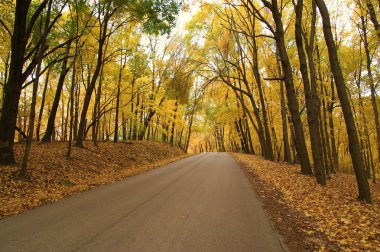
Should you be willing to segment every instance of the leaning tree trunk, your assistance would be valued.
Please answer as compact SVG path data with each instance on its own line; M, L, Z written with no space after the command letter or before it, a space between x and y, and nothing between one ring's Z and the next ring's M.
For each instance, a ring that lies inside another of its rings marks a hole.
M366 0L366 3L367 7L370 17L371 20L373 24L378 37L379 39L380 37L380 26L378 21L377 18L376 12L374 7L370 0Z
M46 130L43 138L42 139L43 142L50 142L52 137L52 133L54 129L54 124L58 108L65 79L66 76L69 70L67 66L68 61L67 57L68 57L71 45L71 43L68 43L66 47L65 58L63 62L62 63L61 70L57 86L57 88L54 99L52 107L50 113Z
M306 145L303 127L301 119L299 113L299 106L297 98L296 93L293 77L292 68L286 49L284 35L284 31L280 13L277 5L277 1L273 1L273 4L271 8L273 17L276 25L276 42L281 60L284 75L284 79L288 101L288 106L293 124L294 129L295 141L295 146L301 165L301 173L304 174L309 175L313 174L311 167Z
M337 50L331 29L330 17L326 6L324 0L315 0L322 17L323 25L323 31L328 51L331 70L334 78L337 91L342 108L343 114L345 120L347 133L349 142L349 149L357 181L359 193L358 199L364 200L368 203L371 203L371 195L368 181L362 165L363 165L362 157L360 151L360 147L358 135L348 95L346 89L346 85L338 57Z

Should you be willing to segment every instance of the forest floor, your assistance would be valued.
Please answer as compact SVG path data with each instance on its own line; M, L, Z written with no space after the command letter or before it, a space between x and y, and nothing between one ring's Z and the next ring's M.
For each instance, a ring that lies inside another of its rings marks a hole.
M47 203L53 202L78 192L90 189L96 186L112 182L156 168L184 157L186 154L179 149L166 144L150 141L122 142L116 144L111 142L99 142L99 147L94 147L92 142L85 142L85 148L73 147L71 160L66 160L67 143L63 142L43 143L33 143L28 168L28 176L26 180L19 179L17 172L20 166L0 166L0 218L20 213L28 209L34 208ZM20 162L25 144L15 144L15 150L16 160Z
M374 184L370 181L373 205L363 203L356 200L357 188L355 176L346 174L334 174L327 182L327 186L323 187L317 184L315 178L299 174L300 167L277 162L266 161L261 157L243 154L233 154L246 172L253 187L257 192L280 234L284 237L285 242L291 251L380 251L380 183Z

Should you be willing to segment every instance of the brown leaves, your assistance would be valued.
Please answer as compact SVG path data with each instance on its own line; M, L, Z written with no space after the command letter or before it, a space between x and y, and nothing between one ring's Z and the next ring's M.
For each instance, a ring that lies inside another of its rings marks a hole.
M137 174L161 166L184 156L183 152L177 148L156 142L148 141L130 143L129 144L121 143L100 142L98 148L93 146L91 142L86 142L86 148L73 148L72 160L68 161L65 157L67 148L67 143L57 142L47 144L39 143L32 144L32 148L27 181L19 180L14 174L19 168L14 166L0 166L0 218L6 216L16 214L31 208L39 206L45 203L56 201L76 192L90 189L95 186L104 184ZM15 151L17 159L21 157L24 145L20 144L16 144Z
M337 243L340 248L345 251L356 251L360 250L369 251L380 251L380 189L379 184L371 185L373 200L373 206L356 200L357 190L356 182L353 175L343 174L333 174L331 179L327 181L327 186L323 187L317 184L314 177L303 176L299 172L299 167L286 164L267 161L259 157L255 156L240 154L234 154L238 159L247 164L248 170L269 186L274 186L276 190L280 191L282 195L282 201L290 208L303 213L308 220L307 227L301 230L312 239L316 233L320 232L326 235L331 242ZM334 249L320 244L318 250L323 251Z

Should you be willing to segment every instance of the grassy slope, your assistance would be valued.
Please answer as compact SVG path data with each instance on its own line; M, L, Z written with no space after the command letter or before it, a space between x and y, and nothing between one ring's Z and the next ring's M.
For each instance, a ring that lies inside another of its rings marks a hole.
M41 143L36 143L32 146L28 177L26 181L19 180L14 172L19 168L16 166L0 166L0 218L6 216L16 214L49 202L53 202L79 191L87 190L95 186L104 184L143 172L163 165L178 159L185 155L181 150L162 143L147 141L140 142L124 143L99 142L99 147L95 147L89 142L86 143L86 148L73 148L72 160L66 160L67 143L55 142L47 144ZM21 160L21 156L23 151L23 144L16 144L15 151L17 160Z

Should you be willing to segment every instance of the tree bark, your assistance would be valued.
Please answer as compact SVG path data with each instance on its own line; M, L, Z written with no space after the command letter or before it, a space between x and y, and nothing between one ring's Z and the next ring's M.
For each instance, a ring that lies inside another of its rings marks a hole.
M371 0L366 0L366 4L367 6L368 12L370 16L371 21L373 24L378 37L379 39L380 37L380 26L378 21L377 18L376 12L372 3L371 4Z
M51 140L52 133L54 129L54 124L58 108L65 79L66 76L69 70L67 66L68 61L67 57L68 57L71 45L71 43L68 43L66 47L65 57L66 57L62 63L61 70L54 99L52 107L50 113L49 117L48 122L44 136L42 139L43 142L50 142Z
M369 83L371 94L371 100L372 108L374 116L376 132L377 148L378 158L378 162L380 162L380 125L379 116L376 98L376 90L375 88L371 65L371 56L370 54L368 41L367 34L367 30L366 23L364 17L365 16L361 16L361 20L363 33L363 41L365 50L366 60L366 65Z
M11 39L11 60L8 80L4 87L4 97L1 116L0 119L0 165L14 164L15 161L13 149L15 129L18 111L18 103L20 98L22 82L22 78L21 77L23 69L25 49L27 44L26 33L27 17L29 8L31 1L27 0L17 0L16 3L15 18L12 38Z
M282 129L283 135L284 155L284 161L290 164L292 163L289 140L288 128L287 117L286 108L286 104L284 90L284 83L281 79L280 82L280 97L281 109ZM281 69L281 67L279 63L278 64L279 60L276 56L276 63L278 75L281 76L283 75ZM279 56L278 53L278 49L276 55Z
M117 87L116 107L115 119L114 132L114 140L113 138L114 143L117 143L119 136L118 132L119 130L119 119L118 121L119 116L120 98L121 81L123 68L123 60L121 55L121 63L119 71Z
M47 73L46 78L42 95L41 105L40 106L38 118L37 123L36 133L36 137L37 141L40 141L40 130L42 118L44 106L45 104L46 92L49 80L49 79L51 68L49 68Z
M175 122L177 115L178 105L178 101L176 101L175 106L175 108L173 112L174 113L172 125L171 132L170 142L171 146L174 146L174 142L175 126Z
M284 75L284 79L288 101L288 106L293 124L294 129L295 141L295 146L301 165L301 173L304 174L309 175L313 174L311 167L306 145L305 140L304 132L299 112L299 106L294 84L293 77L292 69L288 55L286 49L284 37L284 32L282 20L277 3L277 0L273 0L270 8L276 25L276 34L275 38L281 60Z
M316 101L316 88L311 89L311 83L309 78L308 67L306 57L304 50L304 45L302 37L302 24L303 0L298 0L298 1L295 7L296 16L295 25L295 35L298 54L300 65L300 69L302 77L304 88L307 115L312 151L312 158L313 156L315 174L317 179L317 182L322 185L326 185L326 178L325 169L324 165L322 161L322 147L320 135L321 134L319 126L319 122L318 118L319 110L318 101ZM310 70L310 78L315 78L315 71Z
M84 136L86 119L87 113L93 92L99 76L103 63L103 54L104 56L103 48L105 44L107 36L107 30L109 17L107 12L105 19L101 25L100 34L100 38L98 43L97 62L94 73L91 79L89 86L87 87L81 113L76 143L75 145L78 147L83 147Z
M315 0L322 17L323 27L323 31L328 51L331 70L334 77L337 92L341 103L343 114L346 124L346 128L349 141L349 149L357 181L359 193L358 199L364 200L368 203L371 203L371 195L368 181L363 168L363 163L360 151L360 147L358 135L352 111L346 89L346 86L342 71L338 57L337 50L331 29L330 17L326 6L324 0Z

